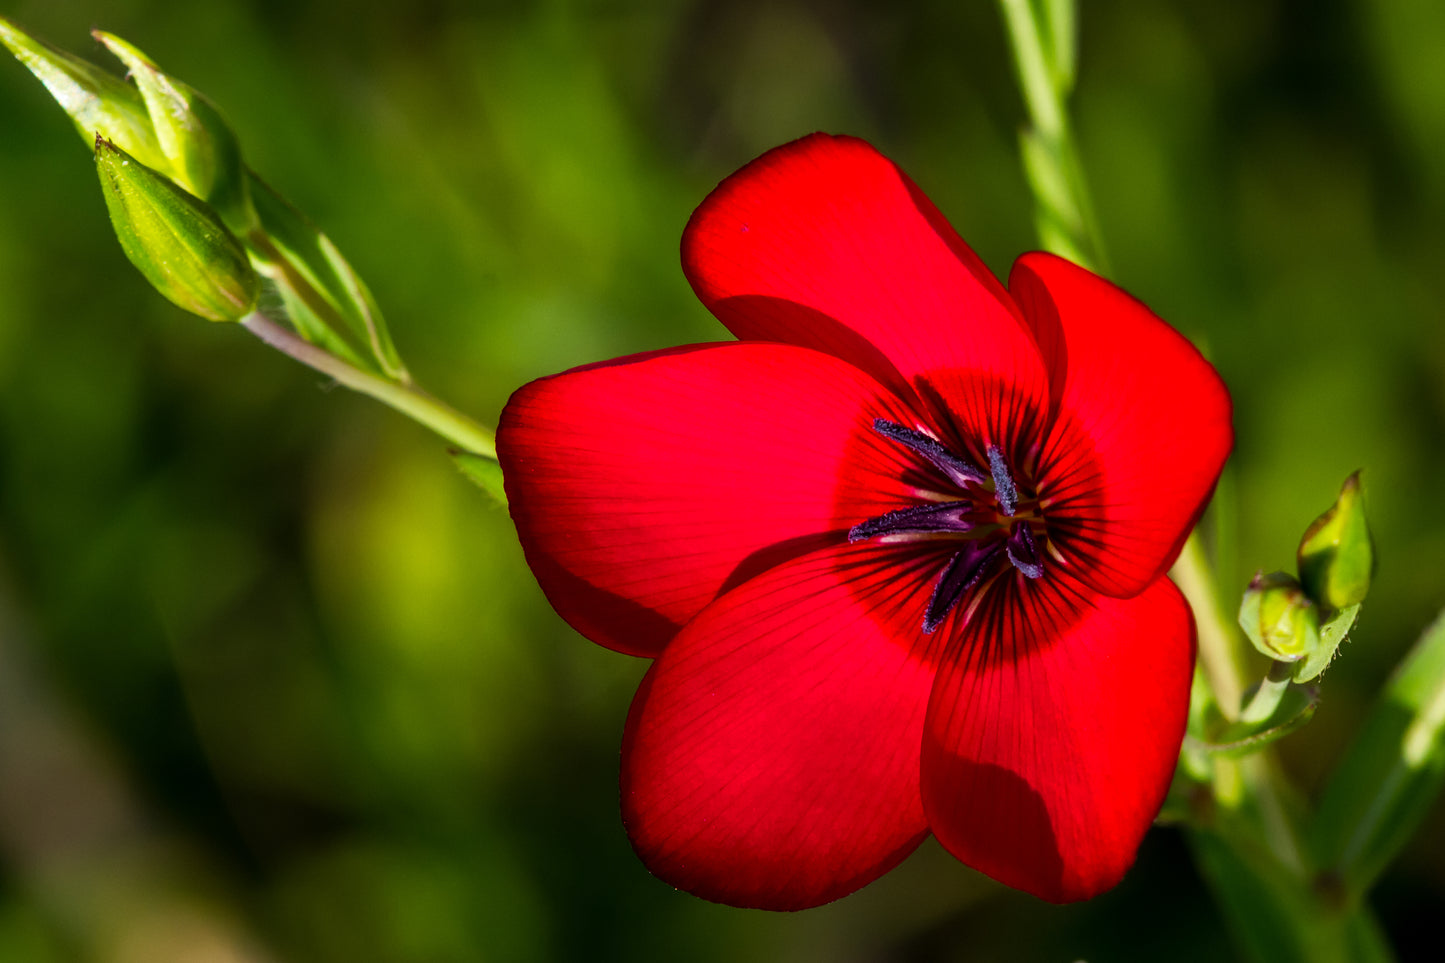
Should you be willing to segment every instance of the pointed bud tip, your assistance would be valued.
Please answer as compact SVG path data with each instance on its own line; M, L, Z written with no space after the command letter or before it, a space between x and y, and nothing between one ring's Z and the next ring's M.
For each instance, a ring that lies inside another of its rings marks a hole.
M96 160L105 199L116 234L127 257L162 295L187 311L214 321L237 321L251 311L260 295L260 282L242 246L211 207L173 183L169 178L137 161L104 138L97 138Z
M1309 595L1326 610L1335 611L1363 601L1368 592L1377 562L1366 516L1359 469L1346 479L1334 504L1311 523L1304 533L1297 551L1297 562L1301 581Z

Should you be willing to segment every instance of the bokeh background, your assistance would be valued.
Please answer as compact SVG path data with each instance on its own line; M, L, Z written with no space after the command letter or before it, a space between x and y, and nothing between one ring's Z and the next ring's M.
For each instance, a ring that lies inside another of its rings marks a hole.
M782 916L709 905L654 880L633 857L618 819L616 768L623 717L643 663L588 645L550 611L527 571L506 514L460 476L425 431L270 352L240 329L186 317L146 287L113 242L87 147L26 70L0 60L0 961L46 961L899 960L1230 959L1233 952L1176 830L1155 829L1122 887L1088 904L1057 909L995 885L928 846L886 879L826 909ZM677 241L691 209L719 179L764 149L816 129L865 135L907 168L997 273L1036 242L1015 144L1023 116L996 7L988 2L625 2L5 0L2 12L51 42L104 62L90 28L118 32L223 105L257 170L330 232L375 290L408 363L427 387L490 423L516 385L582 362L726 335L693 298L678 266ZM1084 0L1076 117L1114 277L1205 347L1234 391L1239 444L1218 501L1222 576L1233 598L1255 568L1288 568L1298 535L1352 469L1363 468L1381 561L1376 589L1311 726L1287 741L1285 763L1305 794L1319 787L1390 668L1445 599L1445 6L1433 0ZM1374 899L1404 959L1430 959L1445 901L1445 811L1438 806Z

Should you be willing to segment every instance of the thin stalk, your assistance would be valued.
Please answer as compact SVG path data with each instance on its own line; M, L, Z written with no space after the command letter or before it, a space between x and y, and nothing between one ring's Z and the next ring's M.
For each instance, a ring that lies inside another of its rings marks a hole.
M1202 547L1202 542L1197 532L1190 535L1170 574L1189 602L1195 616L1198 638L1199 659L1222 714L1230 721L1238 718L1244 685L1244 668L1236 635L1220 609L1215 581Z
M999 0L1013 51L1016 70L1033 129L1022 137L1026 166L1041 219L1045 246L1090 268L1102 271L1107 270L1107 258L1069 121L1066 100L1072 86L1073 62L1073 11L1054 10L1048 41L1032 0Z
M1198 861L1237 935L1253 958L1271 961L1388 961L1391 955L1367 909L1333 915L1312 888L1312 877L1274 758L1266 751L1241 759L1215 758L1209 787L1218 807L1216 819L1193 823L1187 830ZM1040 237L1046 249L1103 270L1103 249L1068 120L1066 101L1073 80L1073 14L1069 1L999 0L1033 128L1021 136L1024 169L1034 194ZM1228 721L1239 719L1246 675L1242 640L1220 603L1216 582L1197 533L1191 534L1170 574L1194 610L1198 636L1199 666L1213 702ZM1252 717L1272 709L1284 687L1267 680L1247 710ZM1048 16L1047 35L1039 18Z
M495 433L411 384L400 384L362 371L343 359L306 341L291 331L259 313L253 313L240 320L242 325L266 344L351 389L374 398L423 425L462 450L491 459L496 459Z
M1249 702L1240 713L1240 721L1247 724L1258 724L1269 718L1278 707L1283 696L1290 684L1294 670L1294 664L1276 661L1271 663L1266 678L1262 681Z

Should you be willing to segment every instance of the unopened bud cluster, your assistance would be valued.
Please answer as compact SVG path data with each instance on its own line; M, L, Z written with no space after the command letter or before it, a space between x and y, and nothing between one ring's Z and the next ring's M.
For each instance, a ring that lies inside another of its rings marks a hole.
M275 293L276 313L302 337L352 366L405 385L410 380L368 289L329 239L246 167L236 135L213 103L191 87L160 69L146 54L116 36L98 31L93 36L124 64L133 83L34 38L0 16L0 43L40 80L95 149L96 162L112 225L128 258L161 294L189 312L216 321L238 321L255 310L265 281Z
M1307 681L1324 668L1353 621L1359 604L1367 595L1375 565L1373 544L1365 516L1358 471L1347 479L1334 505L1312 523L1305 532L1297 552L1298 578L1285 572L1257 573L1244 594L1238 621L1255 648L1270 659L1280 662L1300 663L1295 681Z

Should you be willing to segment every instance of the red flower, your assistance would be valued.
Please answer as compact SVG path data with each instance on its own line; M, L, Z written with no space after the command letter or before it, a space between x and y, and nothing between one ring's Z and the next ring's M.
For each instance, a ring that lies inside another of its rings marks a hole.
M713 901L778 909L809 907L844 895L890 869L932 832L958 858L1003 882L1056 902L1091 897L1119 881L1164 797L1184 730L1193 660L1193 625L1184 599L1165 575L1202 508L1232 444L1229 397L1217 374L1189 343L1129 295L1087 271L1046 253L1021 256L1005 290L904 173L861 140L815 135L771 151L723 182L695 213L682 240L683 268L702 301L742 341L681 347L579 368L520 388L502 415L497 441L513 515L530 565L556 611L592 641L655 660L632 703L621 754L625 826L640 857L662 879Z

